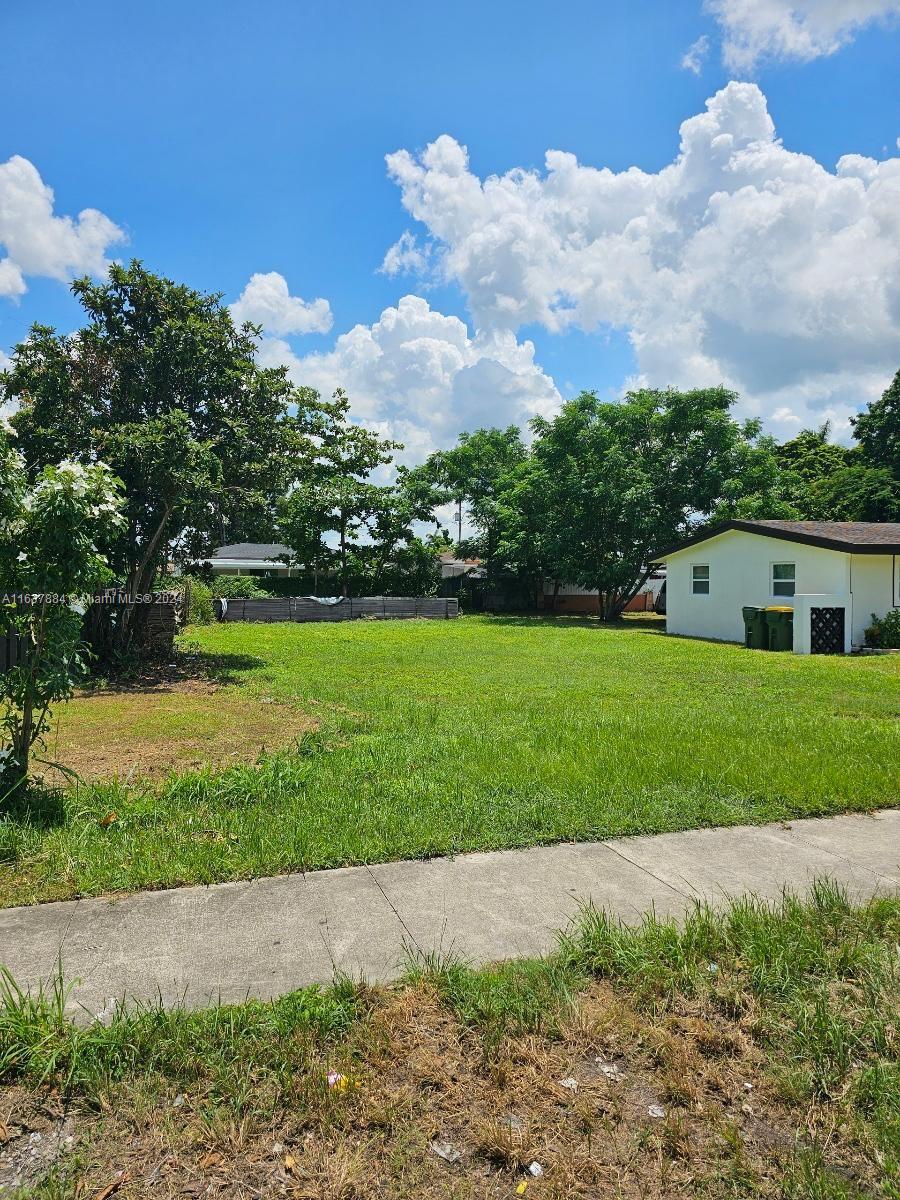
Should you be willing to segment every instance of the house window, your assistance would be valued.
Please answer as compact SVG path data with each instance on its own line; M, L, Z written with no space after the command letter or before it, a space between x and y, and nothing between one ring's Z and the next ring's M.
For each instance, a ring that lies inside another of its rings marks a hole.
M692 593L695 595L708 595L710 590L710 569L708 565L692 565Z
M773 563L772 568L772 596L791 597L795 595L795 563Z

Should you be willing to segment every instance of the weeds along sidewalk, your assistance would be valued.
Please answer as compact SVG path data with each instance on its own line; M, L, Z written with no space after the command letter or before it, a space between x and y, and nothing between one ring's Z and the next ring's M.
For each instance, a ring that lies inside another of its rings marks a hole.
M29 998L7 983L0 1011L0 1108L7 1122L0 1154L0 1182L64 1200L123 1188L123 1194L181 1195L240 1187L258 1194L370 1195L376 1182L380 1195L595 1197L615 1186L622 1195L786 1196L843 1199L896 1195L900 1138L900 1045L897 1041L899 901L895 895L855 907L838 885L822 882L804 899L787 896L773 905L747 898L716 912L700 905L680 924L647 916L635 929L589 909L549 956L474 970L447 954L420 961L390 988L343 980L334 986L297 991L273 1001L195 1011L154 1003L125 1010L115 1006L87 1028L66 1020L64 990Z

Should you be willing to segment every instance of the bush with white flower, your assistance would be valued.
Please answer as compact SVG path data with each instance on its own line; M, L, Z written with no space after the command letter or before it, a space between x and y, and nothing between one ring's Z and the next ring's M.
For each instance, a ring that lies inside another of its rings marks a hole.
M82 619L89 596L109 581L108 566L99 549L122 522L121 485L105 465L64 462L44 469L30 486L21 459L0 429L0 607L0 631L11 629L18 633L22 650L18 663L0 676L0 799L26 782L33 748L41 743L50 723L51 705L69 698L87 666L82 634Z

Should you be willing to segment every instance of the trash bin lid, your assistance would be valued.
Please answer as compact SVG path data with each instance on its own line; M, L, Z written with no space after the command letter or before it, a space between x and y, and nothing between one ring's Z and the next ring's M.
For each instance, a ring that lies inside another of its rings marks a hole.
M767 606L764 611L768 612L772 612L793 613L794 610L792 606Z

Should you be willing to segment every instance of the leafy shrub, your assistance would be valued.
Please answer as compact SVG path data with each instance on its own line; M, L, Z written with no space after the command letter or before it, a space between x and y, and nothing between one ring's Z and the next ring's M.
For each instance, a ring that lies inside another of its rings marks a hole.
M211 592L213 598L244 599L266 598L270 594L252 576L239 576L219 575L213 581Z
M207 625L215 622L215 613L211 589L208 584L201 579L191 576L184 576L184 583L189 589L190 598L188 619L190 624Z
M894 609L881 618L872 613L872 622L865 632L866 645L877 648L890 649L900 649L900 609Z
M284 576L267 578L263 581L265 588L270 595L280 598L317 595L323 596L340 594L341 589L339 581L334 577L322 573L317 577L311 574L305 575L294 573L290 577ZM375 594L371 592L353 591L354 595Z
M102 462L88 466L70 461L45 467L33 484L29 483L24 462L0 428L0 592L33 597L35 602L0 606L0 626L17 634L21 647L19 661L0 674L0 797L10 797L12 789L25 789L32 750L43 745L43 737L51 726L51 707L71 697L76 682L87 672L87 655L82 636L85 603L83 599L112 578L101 548L123 525L121 483Z

